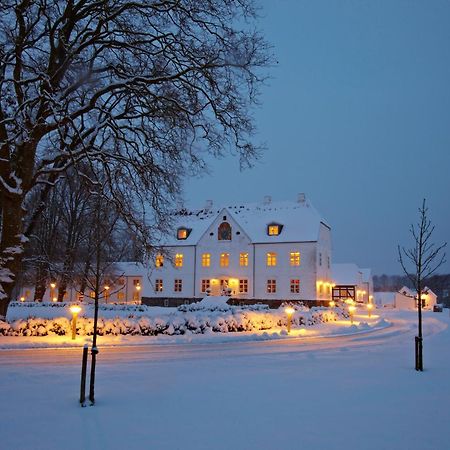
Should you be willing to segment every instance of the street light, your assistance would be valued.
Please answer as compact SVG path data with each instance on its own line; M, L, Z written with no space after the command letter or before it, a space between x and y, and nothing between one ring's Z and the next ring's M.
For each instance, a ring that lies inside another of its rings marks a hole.
M284 310L287 316L287 330L288 334L290 333L291 329L291 322L292 316L295 312L295 309L291 307L288 307Z
M369 319L371 317L371 313L373 308L373 304L372 303L368 303L367 306L368 311L368 315Z
M76 336L76 323L78 315L81 310L81 307L78 305L72 305L70 308L70 310L73 316L72 319L72 340L75 340Z
M51 283L50 284L50 288L51 286L50 293L50 300L55 302L56 301L54 295L54 290L56 286L56 284L57 283L53 282Z
M353 320L354 312L356 309L356 307L352 305L351 304L348 308L350 316L351 324L353 324Z

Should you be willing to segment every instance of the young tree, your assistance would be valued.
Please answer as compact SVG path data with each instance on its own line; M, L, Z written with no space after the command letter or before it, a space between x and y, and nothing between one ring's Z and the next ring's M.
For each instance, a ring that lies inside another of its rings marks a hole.
M445 254L442 250L447 246L447 242L437 246L431 240L435 227L431 222L428 216L428 209L426 205L426 200L424 199L422 205L419 209L419 222L415 225L411 225L410 229L414 242L414 247L408 248L398 246L399 261L404 272L408 277L416 292L417 307L418 311L418 334L415 338L415 369L418 371L423 371L423 346L422 323L422 291L424 287L424 281L434 273L445 261ZM408 262L411 270L407 268Z
M31 228L49 192L68 168L86 160L107 175L110 199L134 231L150 237L165 225L165 214L179 194L181 176L205 170L207 155L219 156L229 151L238 153L243 165L249 163L259 150L251 141L254 129L251 113L263 77L260 70L269 64L266 41L252 27L257 14L252 0L122 0L108 1L86 0L3 0L0 4L0 285L0 313L5 313L20 265L29 227L24 227L24 219L31 217ZM37 190L41 197L36 211L25 210L26 197ZM147 209L147 222L142 219Z

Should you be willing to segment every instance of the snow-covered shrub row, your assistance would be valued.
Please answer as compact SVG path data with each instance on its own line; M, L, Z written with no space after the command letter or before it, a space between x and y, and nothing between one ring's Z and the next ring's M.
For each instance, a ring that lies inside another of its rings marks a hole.
M108 318L99 318L98 325L98 335L145 335L152 336L160 334L175 335L180 335L188 333L201 334L213 332L235 332L269 330L282 326L286 326L287 320L283 309L273 310L252 310L240 307L229 307L227 311L215 310L201 310L183 311L184 307L171 313L155 316L136 316ZM29 336L67 335L71 333L71 321L63 316L55 319L31 318L15 320L9 323L0 321L0 335ZM297 310L292 319L292 327L312 326L321 323L337 320L343 314L341 310L331 310L324 308L313 308L309 310ZM77 335L93 335L93 318L79 317L77 321Z

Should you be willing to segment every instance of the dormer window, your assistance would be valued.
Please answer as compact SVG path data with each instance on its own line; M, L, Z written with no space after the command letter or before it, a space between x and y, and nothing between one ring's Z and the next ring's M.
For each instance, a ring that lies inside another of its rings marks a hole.
M267 234L270 236L277 236L281 233L283 226L283 225L275 223L272 223L267 226Z
M190 229L182 227L177 229L177 239L179 240L183 240L187 239L191 231L191 229Z
M232 230L230 224L227 222L223 222L219 225L218 230L218 240L231 240L232 238Z

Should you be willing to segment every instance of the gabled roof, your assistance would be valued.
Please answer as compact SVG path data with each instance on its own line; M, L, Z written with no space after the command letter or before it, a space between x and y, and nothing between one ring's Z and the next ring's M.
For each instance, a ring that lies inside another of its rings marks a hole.
M161 245L185 246L196 244L219 215L230 215L232 219L238 223L253 243L300 242L317 241L319 237L320 224L330 227L308 200L301 202L292 202L288 201L263 203L241 203L237 205L215 207L194 211L183 210L177 213L175 217L172 235L167 236ZM282 232L276 236L268 236L267 231L267 226L272 223L283 225ZM178 240L176 236L176 230L181 227L191 228L191 232L186 240Z
M361 271L357 265L353 263L332 263L332 278L334 283L338 285L357 285L360 283L362 275Z

